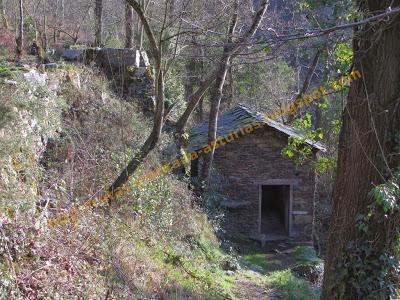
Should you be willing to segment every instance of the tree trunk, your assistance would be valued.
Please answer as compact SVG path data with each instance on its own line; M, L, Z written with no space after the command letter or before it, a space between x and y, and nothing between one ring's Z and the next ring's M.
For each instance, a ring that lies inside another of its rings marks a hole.
M194 35L191 40L190 55L187 60L185 66L185 71L186 71L184 84L185 92L185 98L188 102L190 98L194 91L196 86L200 86L204 79L203 80L205 70L204 69L204 51L202 47L198 44Z
M185 72L186 70L184 86L185 92L185 98L187 101L192 94L193 94L195 83L196 82L198 78L196 78L196 67L195 50L193 45L191 55L192 53L192 57L189 57L185 65Z
M102 25L103 7L103 1L101 0L95 0L95 46L100 47L102 44Z
M5 10L5 7L4 0L0 0L0 12L2 20L3 25L5 29L8 29L9 27L7 17Z
M187 106L184 112L179 119L176 124L176 129L174 130L178 133L182 133L190 117L200 101L210 86L214 81L216 77L216 74L214 73L206 80L202 82L195 92L189 97Z
M59 17L58 15L59 9L58 11L59 4L59 0L56 0L54 4L53 19L53 45L55 46L57 42L57 25Z
M46 14L47 6L47 0L43 0L43 46L44 56L46 52L48 47L47 32L47 12Z
M295 104L297 102L302 101L302 98L307 91L311 83L313 76L318 64L318 62L323 50L322 49L318 49L311 63L308 71L305 78L301 90L300 88L294 100ZM296 112L287 116L287 121L283 123L289 123L293 122L295 118L299 115L300 111L295 110L297 111Z
M211 103L209 119L208 136L208 144L212 145L211 152L205 155L202 171L201 177L204 181L208 179L210 175L212 165L215 149L215 142L217 137L218 119L219 112L222 96L223 98L223 90L226 79L226 76L229 68L231 56L230 52L230 48L233 41L233 35L234 35L238 20L239 1L236 1L232 18L229 29L228 28L227 46L225 46L223 56L220 62L215 84L214 88L211 92Z
M229 69L230 56L223 59L220 63L219 69L214 88L211 93L211 102L209 122L208 133L208 143L213 146L211 147L212 151L204 156L204 162L201 177L203 180L207 180L209 177L212 165L215 149L215 143L213 144L212 142L216 141L217 135L218 118L220 105L223 93L223 89L226 78L228 67Z
M127 183L130 178L150 152L154 149L157 144L161 134L164 121L165 84L162 62L162 44L157 42L153 31L145 14L143 7L136 0L127 0L127 3L134 9L141 21L144 30L149 41L150 49L151 54L155 61L156 79L156 91L155 95L156 103L153 127L152 132L138 153L132 158L128 164L120 174L119 176L109 188L108 191L111 192L112 198L110 201L113 200L116 191Z
M202 82L200 86L196 91L189 99L187 106L184 112L177 122L176 125L176 132L182 133L192 113L202 98L204 94L208 89L210 85L214 82L219 73L219 67L214 73L210 75L208 79ZM239 53L245 44L250 42L250 40L254 35L257 30L268 7L269 1L267 0L262 0L259 9L254 17L252 24L246 33L239 40L234 43L230 43L230 47L225 47L225 57L229 55L232 59ZM223 58L220 60L223 61Z
M235 96L234 83L233 71L233 67L231 66L230 65L228 72L229 83L229 87L228 92L229 90L229 96L228 94L226 106L228 108L230 108Z
M109 190L112 195L128 181L130 176L134 173L146 156L153 150L159 139L163 125L164 118L164 77L162 65L162 38L158 43L148 20L145 14L145 10L141 4L135 0L126 0L128 4L132 6L140 19L144 31L149 41L149 46L152 57L155 59L156 79L156 108L153 129L151 134L137 155L135 155L121 173L115 182L110 186ZM261 22L268 5L268 0L262 0L261 8L255 15L253 23L247 33L236 43L231 43L224 48L225 58L235 55L249 40L253 36ZM182 130L194 109L204 94L220 72L220 67L216 72L210 76L208 80L204 81L201 85L191 97L187 108L177 124L176 128L178 133ZM229 65L229 58L227 62Z
M134 19L134 11L132 7L128 4L126 4L125 13L125 48L133 48L134 44L134 32L133 28L134 24L133 25Z
M238 15L239 1L235 2L235 10L228 32L228 37L227 44L224 48L224 53L219 65L216 76L216 80L214 88L211 94L211 103L209 123L208 134L208 141L211 146L211 152L206 154L204 159L204 163L201 176L202 180L208 180L212 166L216 143L215 144L218 124L218 113L223 93L223 89L230 62L234 55L236 53L241 50L244 44L250 40L250 39L256 32L261 23L263 17L267 9L269 2L268 0L262 0L260 6L260 7L255 16L252 25L247 33L237 42L233 44L233 36L238 20Z
M395 236L398 235L399 218L398 214L380 213L378 209L366 220L372 204L377 202L369 194L374 187L388 181L392 175L391 169L399 166L399 154L394 141L400 130L400 57L399 53L400 43L400 17L397 15L379 23L369 24L355 29L353 42L354 54L354 69L361 72L362 78L352 83L349 91L348 100L342 119L343 125L340 136L337 176L333 193L333 208L329 236L322 295L321 299L364 299L368 296L372 299L389 299L390 291L388 285L393 278L390 267L386 270L387 265L384 257L394 255ZM400 5L400 1L378 0L360 1L356 1L363 13L386 10L388 6L396 7ZM359 225L368 226L366 231ZM395 203L399 204L400 199L395 199Z
M18 36L16 40L17 47L16 48L17 56L19 59L22 55L24 46L24 15L23 4L23 0L19 0L19 29Z
M61 29L64 25L65 23L65 3L64 1L66 0L61 0L61 12L60 25Z

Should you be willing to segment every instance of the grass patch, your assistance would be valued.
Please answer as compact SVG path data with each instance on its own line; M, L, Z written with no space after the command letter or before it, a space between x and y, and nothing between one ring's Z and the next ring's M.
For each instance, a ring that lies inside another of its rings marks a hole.
M243 264L250 269L254 271L261 272L259 273L265 274L270 271L272 266L268 259L267 255L263 253L251 253L253 254L248 254L243 256L242 259Z
M284 300L309 300L318 299L317 293L310 283L302 279L295 277L290 270L285 270L272 273L265 278L265 285L276 290Z
M314 248L310 246L297 246L295 249L294 256L297 264L301 265L314 266L319 264L323 261L318 257Z

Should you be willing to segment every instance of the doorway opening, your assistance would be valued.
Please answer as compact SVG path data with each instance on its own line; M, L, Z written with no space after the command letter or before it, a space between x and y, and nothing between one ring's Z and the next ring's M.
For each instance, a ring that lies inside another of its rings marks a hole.
M286 237L290 235L290 226L289 222L290 206L290 185L263 185L261 188L261 205L260 210L261 214L260 219L260 233L268 237L268 239L277 239Z

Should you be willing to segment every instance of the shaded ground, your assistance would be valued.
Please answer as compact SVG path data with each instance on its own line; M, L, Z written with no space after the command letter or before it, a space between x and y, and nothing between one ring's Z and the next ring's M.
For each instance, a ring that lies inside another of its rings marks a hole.
M310 283L293 275L290 269L295 266L305 263L308 258L301 258L302 249L313 249L307 244L303 245L281 242L268 243L263 249L255 243L245 243L239 250L242 255L243 268L247 270L236 279L236 286L234 293L236 299L287 299L290 293L298 295L297 299L314 299L308 294L308 290L313 291L317 286ZM310 261L314 260L311 256Z
M252 299L272 300L281 299L277 296L276 292L271 289L264 287L260 286L260 283L258 283L253 280L238 280L238 287L236 291L235 292L235 296L239 299L245 299L254 300Z

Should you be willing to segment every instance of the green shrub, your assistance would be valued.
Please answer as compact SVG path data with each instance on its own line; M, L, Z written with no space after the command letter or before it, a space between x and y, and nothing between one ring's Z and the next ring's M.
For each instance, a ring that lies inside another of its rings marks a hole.
M318 296L316 292L312 287L310 283L302 279L295 277L290 270L285 270L283 271L278 271L271 274L266 277L265 284L269 287L276 289L284 300L309 300L318 299Z
M123 48L124 46L124 44L122 40L117 36L115 36L113 35L108 38L105 43L105 46L109 48Z
M4 60L0 60L0 78L7 78L11 76L12 74L10 66L8 62Z
M315 265L319 264L323 261L318 257L314 248L310 246L296 246L294 254L296 262L297 263L301 265Z

